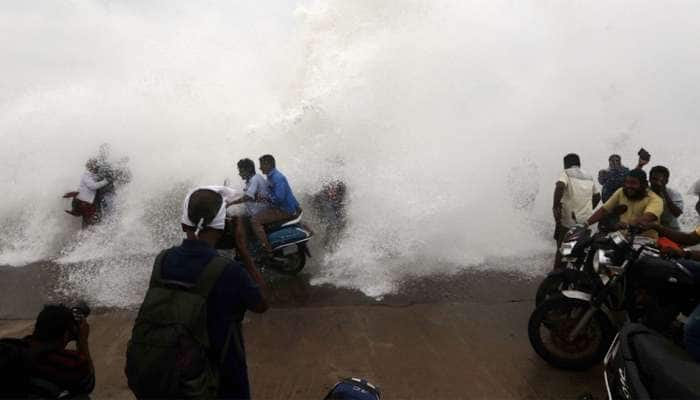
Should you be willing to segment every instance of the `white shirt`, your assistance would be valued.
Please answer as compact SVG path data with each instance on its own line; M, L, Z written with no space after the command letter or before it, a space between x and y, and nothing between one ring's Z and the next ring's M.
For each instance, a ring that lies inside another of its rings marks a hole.
M258 193L265 198L269 198L269 186L267 181L261 174L256 174L248 180L244 189L244 194L249 197L255 200ZM269 207L267 203L252 201L245 202L246 211L249 216L253 216Z
M593 214L592 199L593 195L599 192L592 177L583 171L578 167L572 167L563 171L558 181L563 183L566 187L562 199L562 218L561 222L563 226L570 227L578 223L585 222ZM572 212L575 216L576 220L573 219Z
M88 171L87 171L82 175L79 187L79 193L77 199L91 204L93 203L96 195L97 190L107 185L109 182L106 180L97 181L98 177L94 174Z
M700 196L700 180L697 180L694 185L691 187L690 194L694 194L695 195Z
M663 213L660 218L660 225L676 230L680 230L680 226L678 221L676 217L672 214L669 207L666 203L666 199L664 199L664 209ZM682 195L677 191L673 189L667 187L666 190L671 201L679 208L683 211L684 205Z

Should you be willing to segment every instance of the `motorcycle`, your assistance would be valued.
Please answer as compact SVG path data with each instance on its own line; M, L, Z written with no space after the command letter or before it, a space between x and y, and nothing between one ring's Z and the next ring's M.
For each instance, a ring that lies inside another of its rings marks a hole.
M564 369L581 370L589 368L602 360L612 340L620 312L626 312L631 321L640 321L661 330L666 329L679 313L689 314L697 303L696 287L690 273L681 265L671 260L662 258L650 239L638 236L639 228L631 228L629 239L619 231L607 235L607 243L602 243L593 256L591 267L599 277L599 283L589 292L578 290L565 290L544 300L532 313L528 326L528 335L532 346L539 356L552 365Z
M313 232L301 222L303 212L292 220L265 225L265 229L268 240L273 250L273 257L266 257L261 245L252 234L248 234L248 249L256 264L262 267L268 267L289 275L296 275L304 268L307 257L311 258L307 243L313 236ZM235 232L237 220L233 218L227 218L224 234L216 246L217 249L226 250L235 250Z
M592 235L591 230L580 225L576 225L567 232L562 243L560 250L565 266L561 269L550 272L538 287L535 299L536 306L538 306L548 298L559 293L564 290L577 290L589 292L597 285L598 276L592 269L592 260L601 237Z
M655 398L696 399L700 398L700 365L691 358L685 351L663 335L641 324L629 323L624 326L614 339L604 359L604 379L609 400L650 399Z
M593 258L597 249L607 246L607 235L613 231L613 227L617 220L618 216L623 214L627 210L627 206L621 205L616 207L605 221L599 223L599 231L594 235L588 227L578 224L569 229L565 235L560 248L562 262L566 265L561 269L550 272L538 287L535 300L536 307L552 295L559 293L564 290L578 290L590 293L595 287L601 285L597 274L592 267ZM577 221L576 215L572 212L572 220Z

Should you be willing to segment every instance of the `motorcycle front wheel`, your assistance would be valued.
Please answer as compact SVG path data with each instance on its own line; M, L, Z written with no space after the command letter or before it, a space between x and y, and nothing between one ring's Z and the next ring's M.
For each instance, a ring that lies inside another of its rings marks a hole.
M288 275L295 275L299 273L304 267L306 262L306 255L303 249L299 248L297 252L286 255L275 257L275 260L271 266L272 267L281 273ZM279 261L276 260L279 258Z
M531 345L537 354L550 364L558 368L569 370L586 370L602 361L610 345L615 333L614 327L606 315L601 310L596 310L589 322L579 333L575 338L571 339L570 335L591 306L589 302L577 299L568 298L562 295L555 295L544 301L531 315L528 326L528 334Z

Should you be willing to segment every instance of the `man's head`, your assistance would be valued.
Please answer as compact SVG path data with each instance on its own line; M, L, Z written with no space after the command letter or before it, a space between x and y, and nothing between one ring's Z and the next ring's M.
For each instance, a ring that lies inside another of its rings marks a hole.
M670 175L670 171L666 167L658 165L653 167L650 171L649 176L649 182L652 190L657 191L661 189L665 188L668 183Z
M615 154L611 154L609 158L609 167L612 168L617 168L621 167L622 163L621 164L621 159L620 155Z
M564 168L566 169L574 167L580 167L581 164L580 159L578 155L574 153L570 153L565 156L563 160L564 162Z
M87 170L92 173L97 173L99 168L99 162L96 158L92 158L87 161L86 165L85 165Z
M182 226L183 231L187 232L188 238L192 238L215 242L223 233L225 226L226 209L223 198L219 193L213 190L205 188L194 190L188 197L183 211Z
M646 173L640 169L634 169L629 172L625 179L623 187L623 191L626 197L633 200L639 200L645 197L648 185Z
M238 161L237 165L240 177L246 181L250 179L251 177L255 175L255 165L253 161L247 158Z
M260 166L260 170L266 175L276 167L276 163L274 157L271 155L267 154L262 156L259 159Z
M69 342L77 337L77 326L73 314L70 309L62 305L45 305L39 314L36 321L32 338L41 342L52 344L59 348L63 348Z

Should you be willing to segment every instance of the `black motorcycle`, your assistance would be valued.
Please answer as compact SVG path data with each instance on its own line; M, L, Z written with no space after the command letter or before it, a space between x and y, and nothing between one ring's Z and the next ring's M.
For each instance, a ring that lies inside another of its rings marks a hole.
M687 352L663 335L640 324L630 323L625 325L614 339L604 360L604 375L608 398L614 400L649 399L700 399L700 365L689 356Z
M599 283L599 276L593 271L592 262L596 249L607 242L606 236L599 234L593 235L591 229L577 224L567 232L561 245L560 250L564 267L558 270L550 272L538 287L535 300L537 307L548 298L565 290L577 290L590 293Z
M588 369L602 360L614 336L616 323L627 315L632 321L640 321L664 331L680 312L689 314L697 303L696 287L690 274L684 267L674 261L662 258L651 240L637 235L639 229L631 228L631 234L628 238L619 231L607 235L607 243L596 250L591 263L592 270L601 278L592 291L565 290L544 300L531 315L528 327L528 334L532 347L544 360L559 368L577 370Z

